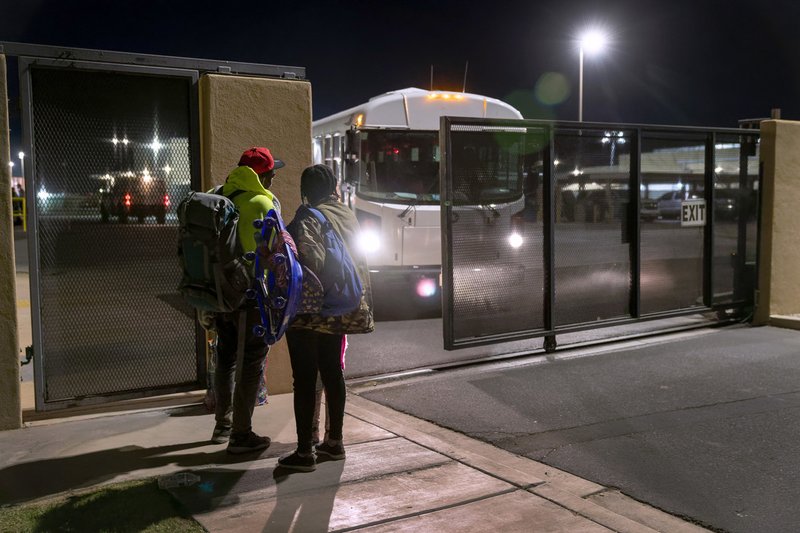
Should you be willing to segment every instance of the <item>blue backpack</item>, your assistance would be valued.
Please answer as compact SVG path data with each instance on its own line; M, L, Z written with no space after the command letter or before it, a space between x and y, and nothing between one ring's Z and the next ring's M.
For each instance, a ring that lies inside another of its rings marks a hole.
M324 215L318 210L306 205L300 205L293 221L289 226L288 230L296 238L295 222L301 220L307 216L313 216L321 225L325 251L325 258L322 272L316 273L322 286L324 294L320 315L324 317L339 316L345 315L357 309L360 305L363 289L360 277L349 253L341 237Z

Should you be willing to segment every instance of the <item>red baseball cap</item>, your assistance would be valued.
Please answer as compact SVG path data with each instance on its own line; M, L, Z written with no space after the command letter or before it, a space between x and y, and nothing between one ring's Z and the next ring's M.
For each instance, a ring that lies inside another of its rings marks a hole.
M259 175L286 166L283 161L274 158L269 149L262 147L252 147L243 152L238 164L240 166L248 166Z

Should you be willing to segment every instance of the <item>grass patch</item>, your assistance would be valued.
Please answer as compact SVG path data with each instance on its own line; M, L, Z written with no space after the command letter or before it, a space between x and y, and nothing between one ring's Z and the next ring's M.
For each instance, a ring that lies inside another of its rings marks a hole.
M160 533L204 533L205 529L184 512L168 492L159 488L155 479L109 485L94 491L53 499L44 502L0 508L0 532L30 533L60 532L71 533L102 532L112 533L135 532Z

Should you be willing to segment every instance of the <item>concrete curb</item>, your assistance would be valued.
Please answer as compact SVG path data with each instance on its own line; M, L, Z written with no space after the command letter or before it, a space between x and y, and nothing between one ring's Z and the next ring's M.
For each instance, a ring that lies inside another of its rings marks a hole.
M647 532L660 531L680 533L699 533L707 530L662 511L627 497L616 491L533 460L522 457L448 429L391 409L350 393L346 410L349 415L376 426L475 469L533 493L592 521L615 531L624 532Z

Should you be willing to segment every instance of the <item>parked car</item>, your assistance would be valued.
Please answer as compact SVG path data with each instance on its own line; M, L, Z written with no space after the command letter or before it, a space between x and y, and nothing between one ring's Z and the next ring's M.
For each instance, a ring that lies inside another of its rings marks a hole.
M654 199L646 198L642 198L640 202L640 218L644 221L653 221L659 216L658 209L658 201Z
M673 219L679 219L681 215L682 204L683 200L700 198L700 196L696 194L691 194L686 191L671 191L658 198L657 205L658 217L662 219L670 218Z
M100 210L102 222L108 222L111 217L116 217L120 223L127 223L129 217L136 217L140 223L144 221L146 217L153 216L159 224L164 224L170 200L166 192L166 186L163 179L155 178L146 179L141 177L117 177L109 190L102 192L100 198Z

